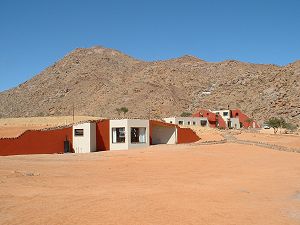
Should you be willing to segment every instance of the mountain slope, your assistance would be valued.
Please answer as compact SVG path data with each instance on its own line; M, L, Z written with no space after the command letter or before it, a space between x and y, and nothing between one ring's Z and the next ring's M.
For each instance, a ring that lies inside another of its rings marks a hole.
M115 109L123 106L128 107L129 111L127 115L131 117L160 117L178 115L184 111L193 112L199 108L227 108L228 104L232 108L238 107L250 115L262 121L271 116L282 116L293 122L300 123L300 61L281 67L273 65L261 65L245 63L231 60L217 63L209 63L192 56L185 56L175 59L153 62L146 62L138 60L114 50L101 47L95 47L86 49L76 49L59 61L28 81L10 90L0 93L0 117L14 117L52 115L71 115L74 104L76 115L91 115L110 118L119 116Z

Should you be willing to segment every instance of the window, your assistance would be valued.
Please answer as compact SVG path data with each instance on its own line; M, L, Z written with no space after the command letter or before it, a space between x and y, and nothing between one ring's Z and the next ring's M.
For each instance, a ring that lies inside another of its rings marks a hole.
M170 121L171 124L174 122Z
M200 122L201 126L207 126L207 121L205 120L201 120Z
M190 125L191 124L189 120L187 124Z
M84 136L84 130L82 129L75 129L74 132L74 136Z
M178 121L179 125L183 125L183 121L179 121L179 123Z
M215 112L216 115L219 115L219 112Z
M146 143L146 129L145 127L135 128L137 127L132 127L131 130L131 143Z
M112 128L112 143L125 143L125 127L120 127L122 128Z
M196 125L196 123L197 122L193 121L193 125Z
M223 112L223 116L228 116L228 112Z

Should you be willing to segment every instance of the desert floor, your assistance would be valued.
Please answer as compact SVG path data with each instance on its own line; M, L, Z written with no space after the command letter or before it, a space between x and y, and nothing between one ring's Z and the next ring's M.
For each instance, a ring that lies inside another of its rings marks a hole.
M254 146L227 143L212 145L159 145L137 150L102 152L86 154L44 155L31 155L0 157L0 224L106 224L139 225L143 224L164 225L188 224L221 225L296 225L300 225L300 153L277 151Z

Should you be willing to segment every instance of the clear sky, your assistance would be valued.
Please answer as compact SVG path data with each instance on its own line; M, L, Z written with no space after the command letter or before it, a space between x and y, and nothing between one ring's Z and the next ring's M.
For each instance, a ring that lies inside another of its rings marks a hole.
M232 59L255 63L266 63L284 65L300 59L300 0L168 0L76 0L0 0L0 91L16 86L32 77L61 58L70 51L78 47L88 47L99 45L119 50L136 58L149 61L173 58L187 54L194 55L207 61L214 62Z

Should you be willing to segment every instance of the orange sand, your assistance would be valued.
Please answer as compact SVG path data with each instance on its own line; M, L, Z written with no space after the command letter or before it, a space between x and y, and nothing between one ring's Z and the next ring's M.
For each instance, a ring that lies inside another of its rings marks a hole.
M256 141L268 143L278 145L287 147L300 148L300 136L295 135L291 135L283 134L285 135L275 134L277 135L273 134L253 133L242 133L240 134L235 136L237 139L244 140Z
M11 156L0 158L0 224L29 224L33 225L48 224L73 225L79 224L132 225L190 225L194 224L221 225L300 225L300 154L287 152L274 151L252 146L232 144L205 146L175 145L160 145L138 150L105 152L85 154L45 155Z

